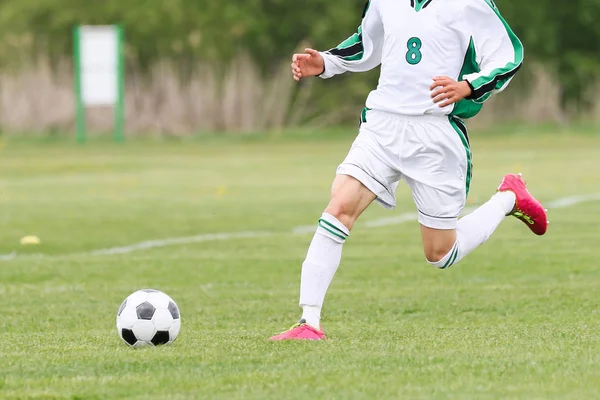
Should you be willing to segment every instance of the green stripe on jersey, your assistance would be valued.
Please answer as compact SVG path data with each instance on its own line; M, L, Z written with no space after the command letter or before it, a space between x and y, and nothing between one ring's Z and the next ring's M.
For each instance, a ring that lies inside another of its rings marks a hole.
M336 47L330 50L329 49L329 53L338 57L346 61L354 61L361 60L364 54L364 47L362 41L362 26L359 26L357 32L345 40Z
M351 47L359 43L361 43L361 39L360 36L362 33L362 26L358 26L358 31L338 45L335 49L342 50Z
M471 99L464 99L455 104L451 114L463 119L471 118L478 114L483 106L483 102L475 101ZM469 44L458 79L459 82L464 80L464 76L471 74L481 72L477 61L477 57L473 39L471 36Z
M492 0L485 0L492 9L496 10L497 8L497 7L494 1Z
M372 110L371 109L367 107L366 107L362 110L361 115L361 121L362 123L366 123L367 121L366 116L368 111Z
M478 100L489 91L501 89L516 72L522 64L524 56L524 51L522 43L509 26L493 3L488 0L485 0L487 5L493 10L504 26L510 39L514 49L514 61L507 64L506 66L493 70L489 75L478 78L471 83L476 93L482 89L485 89L483 93L477 97Z
M360 52L356 54L351 56L347 56L343 57L344 60L349 61L354 61L361 60L365 52L361 51Z
M414 0L413 5L414 8L417 13L426 7L427 7L432 0Z
M472 155L468 141L462 129L459 127L457 122L460 122L466 131L466 126L460 121L449 115L449 121L452 126L458 134L465 149L467 158L467 170L465 186L466 188L466 194L468 197L472 176Z
M365 18L366 14L367 13L370 6L370 2L372 1L368 0L365 5L362 16L363 20Z
M362 59L364 55L364 47L362 41L362 21L361 24L358 28L357 32L342 42L336 47L328 51L328 53L336 56L346 61L357 61ZM363 21L370 7L370 0L366 2L362 15Z

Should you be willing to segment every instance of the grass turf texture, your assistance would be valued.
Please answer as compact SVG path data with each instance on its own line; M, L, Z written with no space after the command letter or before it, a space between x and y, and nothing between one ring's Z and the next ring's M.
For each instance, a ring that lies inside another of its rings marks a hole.
M24 257L0 263L0 398L264 399L269 398L307 399L322 398L548 399L595 398L600 391L600 343L597 287L600 279L597 261L600 203L589 203L550 212L551 227L546 238L535 237L520 222L508 218L485 246L446 272L436 270L424 263L416 222L367 230L360 222L415 211L405 184L398 189L399 207L393 213L374 205L357 225L347 243L341 267L327 297L323 323L330 340L322 343L269 343L266 338L292 324L299 316L297 305L300 265L312 235L290 235L293 226L314 224L325 205L336 165L343 158L353 138L340 136L327 140L301 139L265 141L210 140L205 142L98 144L84 146L7 142L0 153L0 255L16 250ZM599 192L600 137L592 135L535 135L474 137L474 179L469 200L472 205L487 200L505 172L523 172L533 192L543 200ZM133 350L121 343L114 326L116 310L126 295L145 286L163 290L179 303L183 324L180 338L170 347ZM278 231L277 236L181 245L112 256L90 256L83 252L152 239L249 230ZM18 239L27 234L39 235L41 246L21 247ZM45 253L42 259L27 253Z

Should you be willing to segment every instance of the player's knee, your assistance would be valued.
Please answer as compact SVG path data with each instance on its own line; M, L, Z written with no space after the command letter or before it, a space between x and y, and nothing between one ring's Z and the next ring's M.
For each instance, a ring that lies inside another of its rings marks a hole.
M333 216L345 226L349 230L351 230L357 218L353 209L352 205L348 202L341 201L331 201L327 207L325 212Z
M425 256L428 262L433 265L437 265L440 261L444 259L452 249L452 247L448 248L444 246L433 246L425 249Z

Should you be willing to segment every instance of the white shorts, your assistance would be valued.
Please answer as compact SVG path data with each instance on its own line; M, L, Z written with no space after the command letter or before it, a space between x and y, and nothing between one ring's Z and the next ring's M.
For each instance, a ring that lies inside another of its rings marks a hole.
M395 191L400 180L405 180L411 190L418 212L418 220L422 225L436 229L456 229L458 217L465 205L471 179L472 167L471 154L466 127L460 119L444 116L404 116L373 110L367 110L362 113L360 131L343 163L337 169L337 175L348 175L357 179L377 196L377 201L387 208L393 209L396 205Z

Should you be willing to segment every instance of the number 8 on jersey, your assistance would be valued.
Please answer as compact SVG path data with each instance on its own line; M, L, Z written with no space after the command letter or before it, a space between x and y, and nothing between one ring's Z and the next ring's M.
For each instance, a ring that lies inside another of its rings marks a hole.
M417 37L413 37L408 40L407 45L408 51L406 55L406 60L409 64L414 65L418 64L422 60L422 55L421 51L422 44L421 40Z

